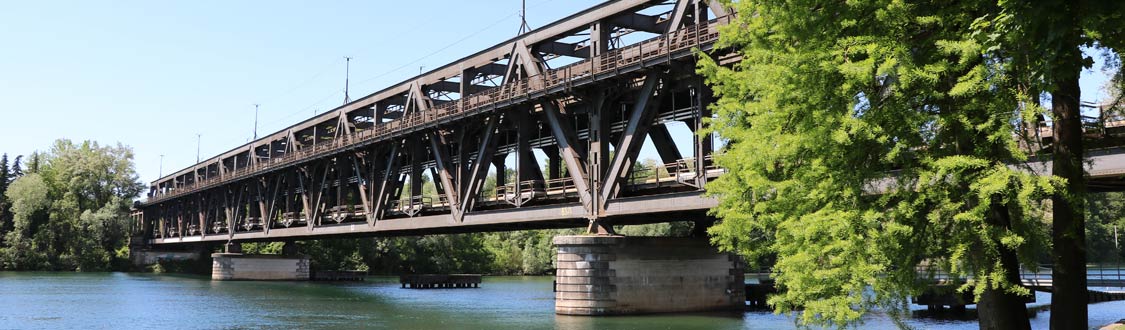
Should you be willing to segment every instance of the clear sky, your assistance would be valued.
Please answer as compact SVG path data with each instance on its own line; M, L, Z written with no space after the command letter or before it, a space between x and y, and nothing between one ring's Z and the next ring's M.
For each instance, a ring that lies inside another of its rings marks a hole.
M260 104L259 135L270 133L343 103L344 56L351 56L351 97L357 98L417 74L420 66L435 68L515 36L519 28L519 0L485 1L129 1L106 2L60 1L7 1L0 12L0 115L0 151L12 156L47 149L56 138L90 139L105 143L121 142L134 148L138 172L146 183L157 177L163 153L163 172L168 173L196 163L196 134L201 134L201 158L207 158L247 142L252 134L255 102ZM537 27L600 3L594 0L528 0L528 24Z
M146 183L157 178L163 158L163 174L195 164L197 134L201 134L200 156L205 159L249 141L253 126L255 103L261 104L258 135L265 135L343 103L344 56L351 56L351 95L354 99L418 74L419 66L432 69L515 36L519 26L519 0L477 1L188 1L7 1L0 12L0 151L14 156L47 149L55 139L96 140L103 144L121 142L134 148L138 172ZM595 0L527 0L529 25L537 27L602 2ZM1098 101L1105 74L1095 69L1083 76L1084 101Z

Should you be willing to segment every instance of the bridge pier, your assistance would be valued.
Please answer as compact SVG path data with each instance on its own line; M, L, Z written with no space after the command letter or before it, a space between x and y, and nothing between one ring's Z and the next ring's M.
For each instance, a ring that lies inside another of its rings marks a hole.
M309 280L310 276L309 266L310 261L308 256L298 254L294 243L288 241L283 247L283 255L254 255L242 254L241 243L229 242L224 247L224 253L212 253L212 280L279 280L300 281Z
M209 252L204 245L184 247L174 247L170 248L166 247L158 249L142 244L131 244L130 249L130 260L134 270L143 271L155 265L160 265L164 271L177 272L185 272L192 273L205 271L206 265L206 257Z
M555 309L557 314L572 315L609 315L727 310L742 310L745 304L743 265L740 258L732 254L719 252L702 238L630 237L602 235L592 236L556 236L553 241L557 249L557 264Z

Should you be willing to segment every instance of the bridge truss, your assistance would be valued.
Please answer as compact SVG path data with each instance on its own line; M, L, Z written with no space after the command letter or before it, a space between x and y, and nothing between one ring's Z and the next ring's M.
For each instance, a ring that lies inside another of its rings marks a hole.
M702 219L715 202L700 195L705 183L722 172L711 164L712 137L701 134L712 94L695 71L696 56L722 56L712 48L718 37L717 27L727 22L730 13L713 0L615 0L599 5L367 96L154 181L135 216L151 244L177 244L186 242L276 240L329 235L393 235L586 226L590 231L607 232L616 224ZM683 122L691 131L692 150L679 150L666 125L672 122ZM644 140L650 140L664 165L640 167L638 156ZM426 177L432 178L438 197L422 193ZM495 189L485 190L490 169L495 170ZM506 160L510 154L516 159L509 180ZM535 148L548 156L545 165L535 158Z

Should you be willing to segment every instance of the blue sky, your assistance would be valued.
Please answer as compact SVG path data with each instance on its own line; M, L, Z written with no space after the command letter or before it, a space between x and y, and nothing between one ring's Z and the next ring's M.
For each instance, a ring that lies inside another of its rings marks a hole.
M519 0L487 1L345 1L320 2L292 1L131 1L95 2L18 1L4 3L0 20L0 151L12 155L47 149L55 138L91 139L106 143L121 142L135 148L137 168L144 182L157 178L162 153L164 174L196 163L196 134L202 134L201 152L203 159L247 142L252 133L255 102L260 104L259 134L269 133L343 103L344 56L351 56L351 97L357 98L417 74L420 66L435 68L514 36L519 28ZM529 24L534 28L599 3L593 0L528 0Z
M255 103L260 103L259 134L264 135L343 103L344 56L351 56L351 97L357 98L417 74L420 66L432 69L514 36L519 27L519 0L485 1L347 1L318 2L290 1L124 1L107 2L19 1L6 2L0 12L0 126L0 151L12 156L47 149L55 138L125 144L134 148L138 172L146 183L157 177L162 154L164 174L196 163L196 134L202 134L201 155L204 159L249 141L252 133ZM602 2L594 0L528 0L528 23L534 28ZM1093 69L1083 79L1084 100L1097 101L1104 73Z

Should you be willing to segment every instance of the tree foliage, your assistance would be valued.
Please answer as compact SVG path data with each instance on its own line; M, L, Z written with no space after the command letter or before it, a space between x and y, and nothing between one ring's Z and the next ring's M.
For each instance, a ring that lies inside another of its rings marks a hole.
M1050 96L1053 137L1051 172L1065 181L1065 188L1052 197L1052 274L1053 284L1051 329L1087 328L1087 324L1086 217L1084 204L1086 200L1086 176L1084 162L1086 145L1082 120L1080 75L1082 70L1089 69L1094 60L1081 49L1097 47L1119 54L1125 48L1125 31L1119 22L1125 17L1125 3L1118 1L1090 1L1047 0L1043 1L996 1L1000 11L981 18L980 30L986 45L1011 63L1012 72L1024 80L1022 84L1029 96L1036 97L1041 92Z
M1028 261L1048 243L1041 214L1042 201L1056 192L1063 182L1049 176L1038 176L1016 165L1028 158L1019 147L1020 122L1042 112L1023 87L1025 80L1002 50L992 48L988 19L1002 9L989 1L907 3L902 1L797 2L743 1L732 4L741 15L721 30L719 46L735 50L742 60L728 68L704 56L699 69L718 96L712 130L729 141L715 160L729 172L707 188L721 200L714 212L722 221L709 230L714 243L755 260L776 257L773 274L781 291L768 301L779 312L799 314L801 323L854 325L866 311L878 306L894 311L904 310L907 297L919 291L917 266L924 264L964 278L973 276L977 298L992 293L1007 297L1029 293L1012 280L1018 268L1017 255Z
M118 252L128 243L127 229L128 213L133 199L142 191L143 186L139 181L132 162L133 155L131 149L122 145L102 146L95 142L88 141L78 144L68 140L58 140L47 153L32 153L26 174L13 181L4 194L12 204L13 230L4 235L4 245L0 255L0 268L21 270L108 270L120 256Z
M12 215L10 211L11 205L10 201L6 196L6 192L11 182L15 179L14 174L10 169L8 156L6 153L0 156L0 246L2 246L2 239L4 235L12 229Z
M1095 263L1119 263L1125 259L1125 246L1121 240L1125 237L1125 192L1108 192L1104 193L1091 194L1087 195L1087 224L1086 228L1088 260Z
M300 253L309 255L314 269L331 270L364 270L372 274L455 273L480 273L498 275L541 275L553 273L555 266L555 251L552 241L555 236L580 234L584 229L551 229L544 230L432 235L413 237L386 237L343 239L329 239L297 242ZM631 236L687 236L691 233L693 224L689 222L674 222L643 225L620 226L617 232ZM282 242L266 243L243 243L243 253L254 254L278 254L282 252Z

